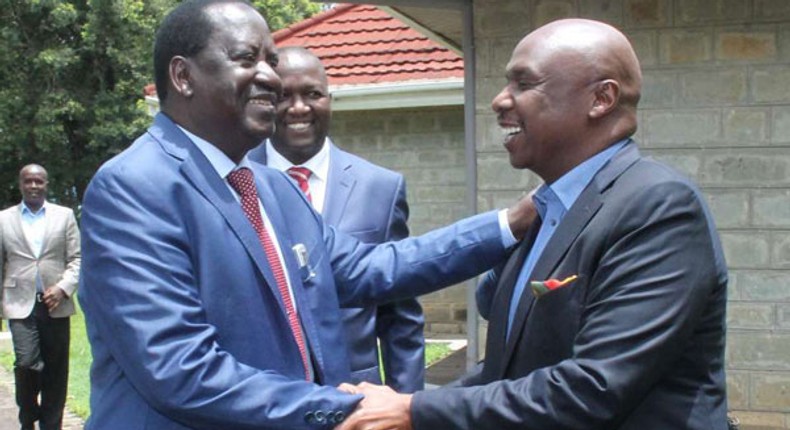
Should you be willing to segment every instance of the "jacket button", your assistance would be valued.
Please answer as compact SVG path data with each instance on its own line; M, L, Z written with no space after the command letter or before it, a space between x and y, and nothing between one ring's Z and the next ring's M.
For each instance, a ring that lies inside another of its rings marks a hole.
M305 414L304 419L307 423L312 424L316 423L315 422L315 417L313 412L311 411L310 411Z
M326 413L323 411L319 411L314 412L315 421L319 424L325 424L326 422Z
M345 413L342 411L337 411L335 414L335 423L341 423L345 418Z

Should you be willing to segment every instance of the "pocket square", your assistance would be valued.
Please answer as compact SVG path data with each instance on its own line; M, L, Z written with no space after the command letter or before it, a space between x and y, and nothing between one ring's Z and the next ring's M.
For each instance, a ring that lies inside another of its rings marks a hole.
M538 298L547 293L567 285L576 280L579 277L576 275L572 275L562 280L552 279L544 281L531 281L530 285L533 295Z

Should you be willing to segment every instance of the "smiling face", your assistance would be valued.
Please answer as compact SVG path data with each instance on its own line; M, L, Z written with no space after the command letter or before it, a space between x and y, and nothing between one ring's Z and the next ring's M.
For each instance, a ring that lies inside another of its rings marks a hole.
M277 106L277 128L271 140L276 150L294 164L302 164L319 152L329 131L331 116L331 100L328 90L327 76L319 60L308 51L301 48L283 48L280 52L280 61L276 70L283 82L283 95Z
M594 98L585 77L587 66L583 56L574 51L549 49L544 37L533 33L521 41L514 51L506 69L507 84L492 102L492 108L497 114L498 122L504 133L504 145L509 154L511 165L516 168L532 170L548 182L555 180L567 171L577 148L582 142L588 113Z
M219 3L207 7L204 12L213 24L213 30L206 47L192 58L174 57L170 71L177 77L174 81L175 90L187 100L185 108L186 128L215 145L233 160L238 162L245 153L274 132L275 107L281 90L280 79L273 70L278 60L276 49L265 21L252 7L241 3Z
M36 211L43 205L47 196L48 176L46 171L43 167L36 165L28 165L21 170L19 176L19 186L24 202L31 210Z

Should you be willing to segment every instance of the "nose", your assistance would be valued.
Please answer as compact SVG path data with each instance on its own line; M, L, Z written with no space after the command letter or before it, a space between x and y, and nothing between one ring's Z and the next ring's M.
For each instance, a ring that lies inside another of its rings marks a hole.
M256 66L255 82L263 86L273 92L277 94L279 99L282 95L282 83L280 78L271 66L265 61L259 61Z
M308 104L304 103L304 97L294 94L288 108L290 113L297 114L307 113L310 108Z
M496 113L500 113L511 108L512 106L512 98L506 86L494 97L491 103L492 110Z

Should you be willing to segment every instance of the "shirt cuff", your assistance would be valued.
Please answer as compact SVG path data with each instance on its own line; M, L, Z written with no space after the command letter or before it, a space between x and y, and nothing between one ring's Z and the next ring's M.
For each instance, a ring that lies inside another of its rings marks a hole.
M498 212L498 218L501 235L502 242L503 246L507 249L514 245L518 242L511 230L507 217L508 209L503 209Z

